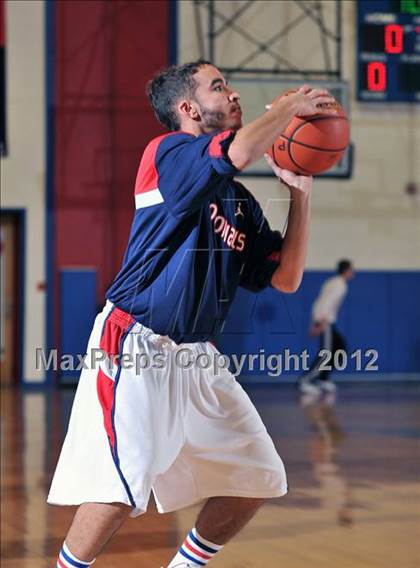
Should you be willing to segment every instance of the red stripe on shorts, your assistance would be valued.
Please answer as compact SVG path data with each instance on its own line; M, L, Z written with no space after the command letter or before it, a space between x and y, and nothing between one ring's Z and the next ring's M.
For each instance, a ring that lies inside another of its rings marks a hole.
M125 334L135 321L133 317L118 308L114 308L106 320L100 344L100 348L111 360L111 365L117 365L120 352L122 347L121 343ZM99 367L97 377L97 395L102 408L104 425L112 450L115 450L115 434L112 422L112 413L114 404L115 392L115 381L110 377Z
M114 400L114 391L115 383L111 378L109 378L100 368L97 375L97 395L102 408L104 425L111 447L114 451L115 445L115 436L112 424L112 412Z
M104 351L107 354L114 357L119 354L121 338L128 329L135 321L131 315L117 308L115 308L107 318L100 343L100 349Z

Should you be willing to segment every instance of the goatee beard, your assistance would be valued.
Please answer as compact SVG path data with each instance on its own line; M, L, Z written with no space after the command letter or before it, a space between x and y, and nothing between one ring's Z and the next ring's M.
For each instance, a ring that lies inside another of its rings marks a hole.
M212 130L223 130L225 121L225 116L223 112L217 111L210 111L202 108L202 113L201 117L202 117L203 124L207 129Z

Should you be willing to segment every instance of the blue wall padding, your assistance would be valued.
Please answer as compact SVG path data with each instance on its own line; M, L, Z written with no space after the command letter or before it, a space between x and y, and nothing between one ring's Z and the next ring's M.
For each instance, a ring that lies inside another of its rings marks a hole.
M419 273L402 273L389 275L389 287L390 291L388 300L392 318L389 323L389 341L391 348L389 352L390 366L394 372L408 372L420 370L420 280Z
M380 373L420 373L420 271L389 272L369 271L358 271L355 278L349 283L349 291L339 315L337 326L346 338L349 353L361 348L363 354L368 349L376 349L379 354L378 363ZM262 348L266 354L275 353L284 354L285 349L297 354L307 348L312 356L318 351L318 341L307 336L312 304L322 284L332 272L308 271L304 276L302 284L297 293L290 295L282 294L270 289L256 295L239 288L227 320L224 332L217 340L218 348L226 354L239 353L258 353ZM266 371L244 369L243 375L267 375ZM356 373L355 360L349 358L346 373ZM362 356L362 371L370 358Z
M96 290L96 269L63 269L60 271L61 313L60 333L61 341L61 355L66 354L70 354L74 356L85 353L90 334L97 311ZM66 371L60 371L61 377L77 377L78 372Z

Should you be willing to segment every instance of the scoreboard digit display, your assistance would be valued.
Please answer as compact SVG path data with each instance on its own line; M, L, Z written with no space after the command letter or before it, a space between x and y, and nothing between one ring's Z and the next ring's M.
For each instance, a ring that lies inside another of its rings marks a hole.
M420 0L358 0L358 39L357 44L358 92L358 100L370 102L420 102Z

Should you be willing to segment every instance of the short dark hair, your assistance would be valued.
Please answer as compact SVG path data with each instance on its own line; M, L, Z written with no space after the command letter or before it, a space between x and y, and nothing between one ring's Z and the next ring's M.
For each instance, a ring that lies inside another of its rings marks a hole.
M180 130L180 124L175 105L181 97L194 95L197 84L193 76L198 72L199 68L205 65L212 65L209 61L200 58L199 60L181 65L168 67L162 70L147 84L146 91L155 114L158 120L170 130Z
M350 260L346 259L342 259L338 261L337 266L337 272L338 274L342 274L352 267L352 263Z

